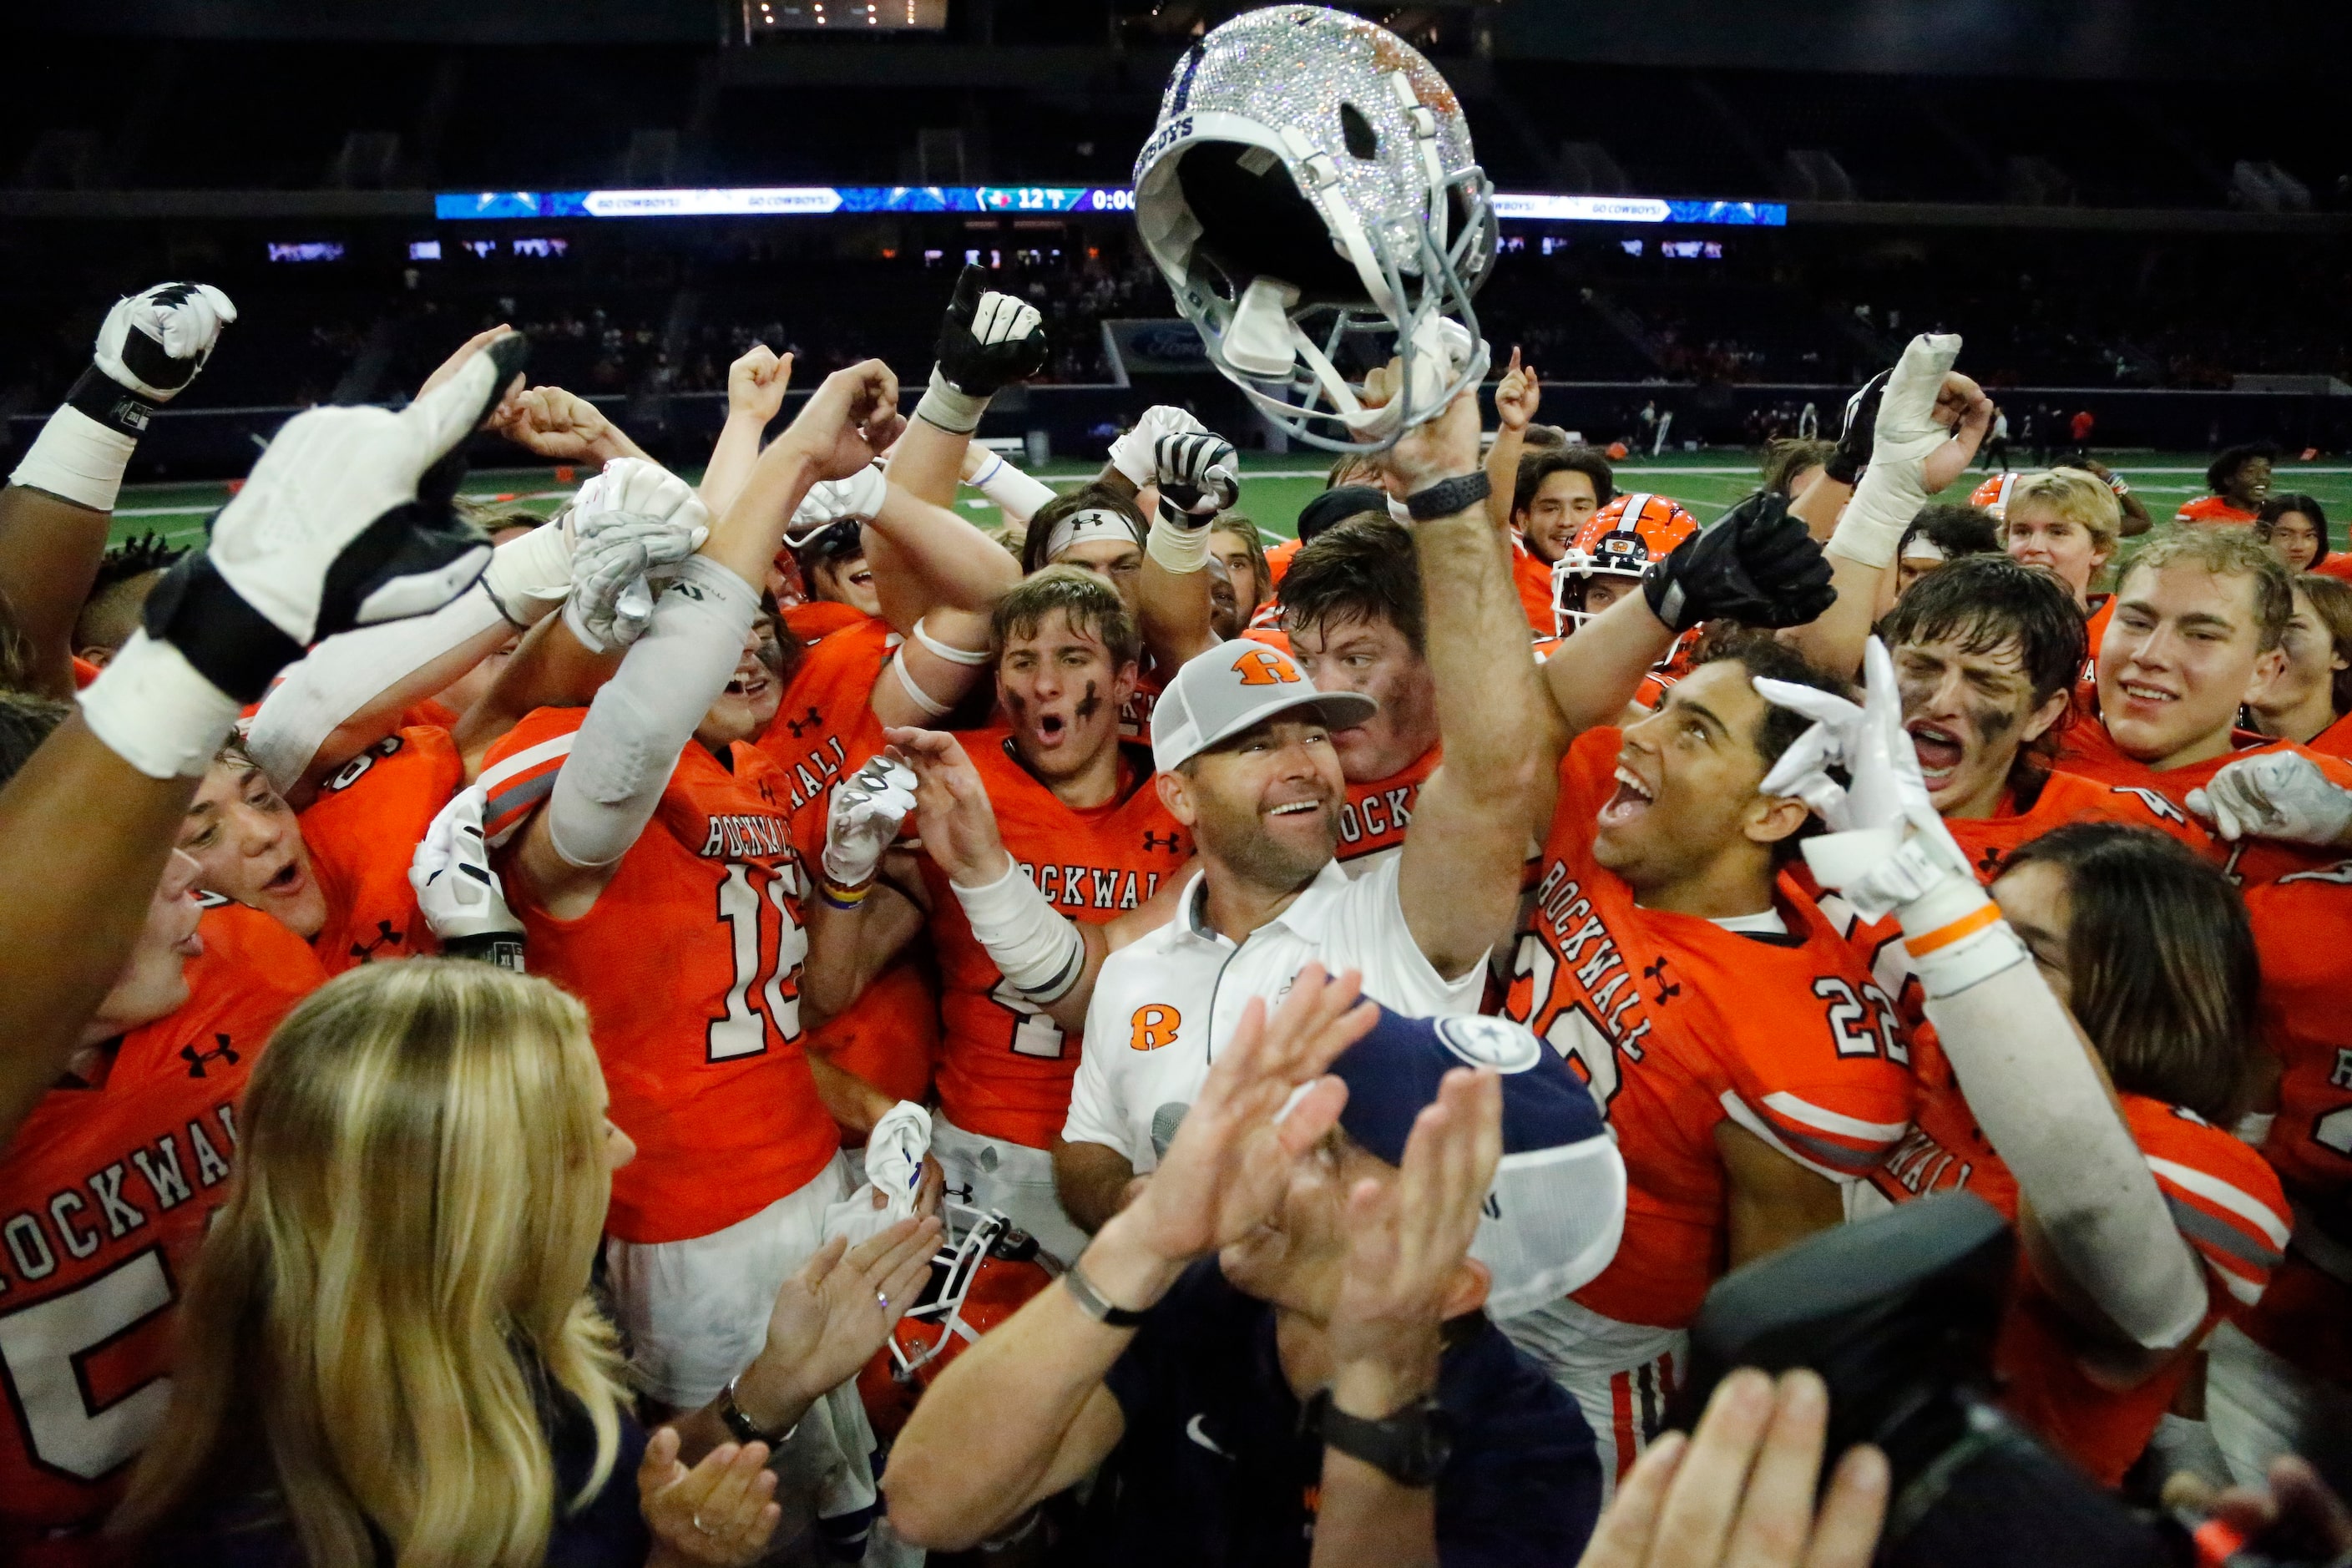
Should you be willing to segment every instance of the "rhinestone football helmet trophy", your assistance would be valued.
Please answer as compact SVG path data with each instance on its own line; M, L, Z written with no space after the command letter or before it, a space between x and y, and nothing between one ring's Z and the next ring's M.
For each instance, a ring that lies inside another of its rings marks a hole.
M1388 30L1350 15L1313 5L1282 5L1245 13L1205 34L1177 66L1134 171L1138 229L1184 317L1200 331L1211 362L1289 436L1328 450L1381 449L1484 378L1489 359L1470 301L1490 269L1497 243L1490 183L1477 163L1456 95L1425 58ZM1402 361L1402 391L1381 407L1366 409L1344 365L1381 363L1392 354Z

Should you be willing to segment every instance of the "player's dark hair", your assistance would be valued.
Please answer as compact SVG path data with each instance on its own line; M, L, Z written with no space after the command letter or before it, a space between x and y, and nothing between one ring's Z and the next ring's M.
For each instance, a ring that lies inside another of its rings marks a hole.
M1137 622L1114 587L1097 574L1074 565L1049 565L1024 578L999 598L991 615L991 638L993 654L1000 658L1008 641L1035 635L1052 611L1061 610L1072 630L1095 637L1110 655L1114 670L1139 662L1142 642Z
M1385 619L1398 629L1417 657L1424 652L1425 616L1423 583L1409 531L1387 517L1366 515L1349 519L1321 532L1294 555L1281 588L1284 625L1294 636L1301 629L1352 620Z
M173 546L159 533L152 530L105 551L91 584L91 597L118 584L150 573L168 569L186 553L186 548Z
M1692 660L1693 670L1710 663L1730 660L1739 664L1748 677L1781 680L1842 697L1853 696L1850 683L1814 666L1799 652L1767 633L1726 622L1709 623ZM1811 726L1812 721L1795 711L1767 701L1752 740L1767 772ZM1797 858L1801 842L1822 830L1819 819L1810 816L1796 832L1772 844L1772 862L1777 868Z
M2324 508L2315 497L2299 493L2273 493L2261 505L2253 529L2256 538L2266 542L2271 539L2273 523L2289 512L2301 513L2312 522L2316 535L2316 552L2304 571L2315 571L2330 554L2328 521Z
M1969 556L1999 552L2001 549L1999 526L1990 511L1966 504L1933 503L1921 508L1906 527L1899 542L1896 558L1899 562L1915 539L1925 538L1943 552L1948 563Z
M2331 679L2331 709L2339 717L2352 710L2352 585L2330 575L2307 571L2294 577L2294 588L2308 599L2317 618L2329 637L2335 656L2346 659L2347 668L2334 671Z
M1767 442L1760 471L1763 489L1788 498L1793 479L1805 468L1823 467L1837 447L1832 440L1793 437L1778 437Z
M72 710L68 703L24 691L0 690L0 787L5 787Z
M1969 655L1989 656L2014 642L2032 687L2034 707L2075 683L2088 656L2085 621L2070 591L2053 573L2019 563L2002 552L1969 555L1921 577L1880 623L1879 635L1891 650L1907 643L1952 640Z
M2055 867L2066 879L2072 916L2066 944L2071 1010L2103 1058L2116 1089L2185 1109L2226 1128L2235 1117L2251 1056L2260 986L2258 957L2244 903L2223 872L2170 837L2150 829L2116 823L2080 823L2060 827L2022 846L2007 860L2003 878L2036 862Z
M1522 433L1523 451L1529 451L1563 449L1571 446L1568 432L1559 426L1538 421L1530 421Z
M187 552L171 545L152 531L105 552L71 632L73 649L78 653L102 648L110 654L120 650L139 625L152 574L166 570Z
M1525 453L1521 458L1514 486L1512 510L1515 516L1527 512L1534 503L1545 480L1555 473L1570 472L1585 474L1593 488L1596 507L1605 507L1615 496L1612 468L1604 453L1591 447L1568 447L1556 449L1545 448Z
M1117 513L1129 527L1139 548L1147 542L1147 524L1134 500L1098 483L1091 483L1044 504L1028 521L1022 548L1022 563L1024 574L1033 574L1048 563L1045 550L1057 523L1073 513L1090 509L1099 509Z
M2231 446L2219 453L2207 469L2205 477L2209 490L2217 494L2223 493L2246 464L2257 458L2273 460L2279 456L2278 448L2268 441Z

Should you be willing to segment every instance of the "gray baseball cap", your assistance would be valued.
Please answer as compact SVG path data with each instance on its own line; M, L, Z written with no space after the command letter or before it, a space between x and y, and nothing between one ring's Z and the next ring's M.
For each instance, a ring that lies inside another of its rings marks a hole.
M1157 771L1172 772L1184 762L1268 720L1297 710L1310 711L1333 730L1362 724L1380 710L1375 700L1356 692L1319 692L1299 670L1288 654L1268 643L1237 638L1203 652L1185 663L1161 693L1153 710L1151 740Z

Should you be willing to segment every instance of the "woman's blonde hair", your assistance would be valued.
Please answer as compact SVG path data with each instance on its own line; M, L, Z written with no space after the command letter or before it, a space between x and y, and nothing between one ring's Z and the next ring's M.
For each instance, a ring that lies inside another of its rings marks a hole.
M611 1330L585 1292L609 1194L600 1072L582 1005L547 982L468 961L418 959L350 971L311 994L280 1025L259 1058L243 1101L237 1171L184 1305L171 1409L134 1474L117 1530L142 1533L218 1504L256 1482L271 1486L311 1568L360 1568L377 1560L371 1527L388 1542L401 1568L541 1563L558 1500L546 1429L551 1405L568 1394L595 1430L595 1462L572 1509L602 1490L617 1454L623 1369Z
M2086 469L2063 467L2021 476L2012 486L2004 510L2004 517L2013 515L2022 504L2038 503L2088 531L2103 552L2111 558L2121 537L2121 508L2110 485Z

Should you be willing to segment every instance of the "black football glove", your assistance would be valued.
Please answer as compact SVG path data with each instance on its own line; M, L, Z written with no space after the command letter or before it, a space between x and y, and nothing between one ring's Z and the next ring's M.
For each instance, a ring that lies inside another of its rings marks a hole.
M1047 346L1036 309L1015 297L985 289L986 272L977 266L967 266L961 275L941 326L936 351L936 374L965 395L986 398L1007 385L1033 376L1043 365Z
M1868 465L1874 449L1874 437L1880 401L1892 372L1885 369L1869 379L1849 399L1845 406L1843 423L1836 447L1823 467L1824 474L1841 484L1854 485L1862 469Z
M1836 599L1830 563L1801 521L1788 515L1786 498L1759 490L1737 505L1714 525L1691 536L1643 576L1643 593L1653 613L1678 635L1706 621L1724 617L1752 627L1780 628L1804 625L1819 617Z

